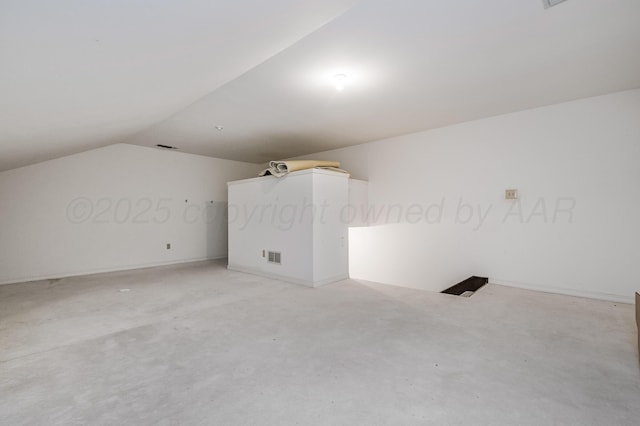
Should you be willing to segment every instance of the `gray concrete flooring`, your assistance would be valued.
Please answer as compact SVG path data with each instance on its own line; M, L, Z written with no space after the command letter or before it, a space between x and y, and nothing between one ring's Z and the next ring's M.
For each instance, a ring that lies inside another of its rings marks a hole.
M315 290L226 270L222 262L203 263L0 286L0 423L4 425L407 425L420 424L458 425L640 425L640 373L636 342L636 329L633 306L488 285L469 299L349 280Z

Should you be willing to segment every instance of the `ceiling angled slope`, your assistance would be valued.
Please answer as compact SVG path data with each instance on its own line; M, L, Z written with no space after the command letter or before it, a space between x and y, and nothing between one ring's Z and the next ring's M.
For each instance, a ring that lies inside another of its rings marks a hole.
M232 1L212 0L87 0L5 0L0 3L0 157L0 171L121 141L172 114L267 59L328 22L355 4L358 0L236 0Z
M162 143L179 147L182 151L244 161L262 162L272 159L286 158L566 101L640 87L640 24L640 1L569 0L546 10L540 0L466 0L446 1L424 0L366 0L285 50L164 121L132 137L128 142L149 146ZM337 92L332 77L343 72L347 77L344 91Z

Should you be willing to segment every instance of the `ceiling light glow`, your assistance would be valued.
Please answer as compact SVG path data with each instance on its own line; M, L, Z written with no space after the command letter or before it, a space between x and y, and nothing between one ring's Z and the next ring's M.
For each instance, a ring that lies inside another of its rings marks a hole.
M335 87L337 91L343 91L346 83L347 77L345 74L335 74L334 79Z

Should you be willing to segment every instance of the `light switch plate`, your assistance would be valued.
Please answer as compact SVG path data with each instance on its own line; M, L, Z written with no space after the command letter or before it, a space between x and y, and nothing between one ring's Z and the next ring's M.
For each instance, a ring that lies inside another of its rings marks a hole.
M518 190L516 189L506 189L505 192L505 199L517 199L518 197Z

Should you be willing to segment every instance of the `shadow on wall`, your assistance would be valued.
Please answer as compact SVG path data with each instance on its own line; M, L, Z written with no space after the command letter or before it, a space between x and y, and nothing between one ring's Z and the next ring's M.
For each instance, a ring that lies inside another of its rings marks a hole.
M204 211L205 228L206 236L206 254L207 258L214 259L227 257L228 251L228 225L227 220L228 210L228 206L227 202L221 201L209 201Z

